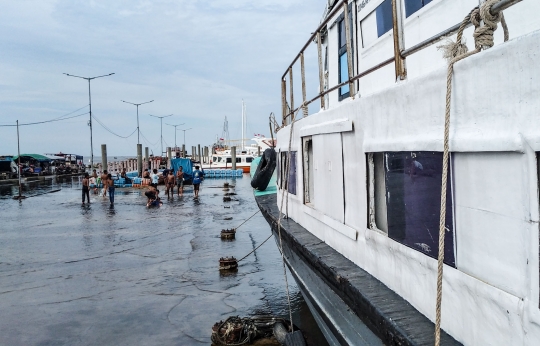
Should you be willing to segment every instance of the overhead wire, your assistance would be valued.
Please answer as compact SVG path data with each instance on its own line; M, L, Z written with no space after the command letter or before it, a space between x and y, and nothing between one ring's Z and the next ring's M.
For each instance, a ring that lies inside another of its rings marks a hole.
M70 119L82 116L87 114L90 112L86 112L84 113L68 117L62 118L57 118L49 120L37 122L17 124L6 124L0 125L0 127L8 127L25 126L41 124L53 122L61 121Z
M94 115L92 115L92 118L106 130L117 137L126 139L132 136L137 130L137 127L130 135L126 136L123 136L119 135L110 129L105 125Z

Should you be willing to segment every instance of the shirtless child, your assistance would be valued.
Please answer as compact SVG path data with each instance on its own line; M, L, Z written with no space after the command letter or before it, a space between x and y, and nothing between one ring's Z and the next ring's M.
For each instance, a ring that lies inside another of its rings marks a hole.
M174 174L172 170L170 170L165 178L166 190L168 198L170 197L170 194L174 195L175 177Z
M103 188L102 192L103 197L106 197L107 193L107 189L108 187L107 183L108 177L108 173L105 169L101 175L101 183L103 184Z
M184 175L183 168L184 167L180 166L176 174L176 182L178 190L177 193L178 196L182 196L183 194L183 185Z

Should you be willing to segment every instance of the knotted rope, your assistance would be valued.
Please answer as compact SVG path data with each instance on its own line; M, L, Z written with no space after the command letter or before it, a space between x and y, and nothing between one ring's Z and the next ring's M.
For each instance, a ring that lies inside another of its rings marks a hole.
M451 98L453 67L455 63L479 52L483 49L489 48L493 46L493 35L497 27L498 22L501 22L504 32L504 41L506 42L509 37L508 30L502 11L495 15L490 12L492 6L501 0L487 0L479 7L475 7L463 20L458 31L456 42L448 42L447 44L437 47L443 50L443 56L449 60L447 75L446 106L444 130L444 145L441 192L441 205L439 231L438 266L437 271L436 325L435 326L435 346L440 346L441 305L442 301L442 286L444 253L445 235L446 227L445 223L446 219L446 198L448 175L449 147L450 114L451 106ZM468 52L468 48L462 41L463 32L470 22L476 27L473 36L475 40L475 50Z

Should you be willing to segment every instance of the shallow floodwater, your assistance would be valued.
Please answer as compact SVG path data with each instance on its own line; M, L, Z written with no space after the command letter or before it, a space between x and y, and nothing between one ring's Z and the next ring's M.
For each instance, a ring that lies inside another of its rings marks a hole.
M211 328L214 323L231 315L248 316L256 314L270 314L288 317L285 287L280 255L273 238L240 263L237 273L222 276L218 270L218 259L223 256L243 257L270 235L270 229L260 212L238 229L235 241L223 242L219 236L221 229L236 227L257 211L247 176L236 180L210 179L203 183L199 200L193 200L191 187L187 187L184 197L165 198L162 208L146 209L142 190L117 188L114 207L110 206L107 198L91 194L91 205L82 206L79 178L69 178L63 182L53 180L31 183L22 193L30 197L20 202L12 199L19 187L0 186L0 333L0 345L210 345ZM303 329L312 345L326 345L291 276L289 277L294 323ZM236 186L233 202L223 202L222 184L227 181Z

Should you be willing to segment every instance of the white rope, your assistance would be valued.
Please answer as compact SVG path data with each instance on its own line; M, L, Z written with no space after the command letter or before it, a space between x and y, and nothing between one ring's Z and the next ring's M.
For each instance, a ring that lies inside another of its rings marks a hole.
M452 42L437 48L442 48L444 52L444 57L449 59L447 75L446 106L444 132L444 146L441 191L441 206L440 215L437 278L436 316L435 331L435 346L440 346L441 307L442 301L442 287L445 236L446 226L446 197L448 177L449 143L450 116L453 67L455 63L479 52L483 49L488 48L493 46L493 34L497 27L497 23L501 20L503 28L505 41L507 41L509 36L507 27L502 12L495 16L491 15L490 8L500 0L487 0L480 8L476 7L466 16L462 22L458 31L456 43ZM473 35L475 39L475 50L467 53L467 47L462 41L463 32L469 22L475 26L475 30Z
M286 209L288 212L288 195L289 197L288 187L290 170L290 166L292 143L293 130L294 124L296 120L296 115L301 108L303 107L299 107L296 112L292 114L291 119L288 148L287 157L284 169L285 175L284 181L281 182L282 186L282 195L279 212L278 223L277 227L278 229L279 243L282 261L284 275L286 287L286 291L289 311L289 318L291 322L290 331L293 332L293 324L292 313L288 281L286 273L286 266L284 256L282 240L281 231L281 225L283 217L283 202L286 198ZM285 191L287 191L287 195L285 198ZM305 102L301 105L304 106Z

